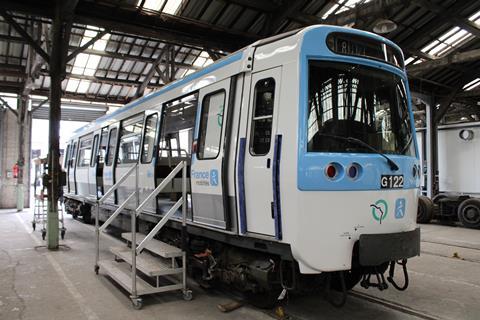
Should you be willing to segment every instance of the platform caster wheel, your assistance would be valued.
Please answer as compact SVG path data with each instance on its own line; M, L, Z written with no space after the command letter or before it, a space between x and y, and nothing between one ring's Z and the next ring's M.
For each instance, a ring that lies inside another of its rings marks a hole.
M45 240L46 236L46 231L42 231L42 239Z
M191 301L193 298L193 294L191 290L185 290L183 293L183 299L186 301Z
M132 299L132 305L135 310L140 310L143 306L143 300L140 298L134 298L136 299Z
M61 230L61 239L64 240L65 236L65 232L66 234L65 230Z
M94 271L97 276L99 273L99 269L100 269L98 265L95 265L94 267Z

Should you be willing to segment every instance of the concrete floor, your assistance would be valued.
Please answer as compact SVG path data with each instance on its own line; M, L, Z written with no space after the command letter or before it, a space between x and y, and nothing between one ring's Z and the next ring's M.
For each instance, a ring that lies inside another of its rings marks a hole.
M0 320L27 319L63 319L81 320L112 319L118 320L129 319L273 319L273 313L245 306L230 313L221 313L217 308L218 304L232 301L233 296L215 292L206 292L192 284L195 299L185 303L179 293L168 293L146 297L143 310L137 311L132 309L128 295L103 276L96 276L93 271L94 255L94 228L66 217L67 234L61 250L52 253L44 249L40 231L32 232L30 223L31 215L28 211L17 213L13 210L0 210ZM480 319L480 231L434 225L422 225L422 256L409 261L411 284L407 292L399 292L392 289L382 292L375 289L365 290L359 287L349 296L346 306L341 309L334 308L319 296L290 298L286 304L287 315L294 319ZM102 257L109 257L108 248L121 242L108 235L102 235Z

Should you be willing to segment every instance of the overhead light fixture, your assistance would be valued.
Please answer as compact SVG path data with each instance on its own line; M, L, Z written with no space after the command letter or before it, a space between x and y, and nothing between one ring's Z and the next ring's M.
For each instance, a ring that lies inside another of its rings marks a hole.
M379 19L375 24L373 28L373 31L378 34L386 34L391 32L397 29L397 25L394 21L387 19Z

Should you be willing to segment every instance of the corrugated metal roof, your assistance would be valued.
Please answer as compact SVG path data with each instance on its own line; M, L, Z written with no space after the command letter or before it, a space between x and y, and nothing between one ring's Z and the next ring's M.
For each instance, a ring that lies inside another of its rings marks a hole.
M169 19L168 12L190 23L202 22L202 26L210 26L229 33L249 36L253 39L289 31L313 23L343 21L358 28L371 31L378 19L387 18L397 23L398 28L385 36L402 46L409 64L420 63L466 51L480 48L480 1L438 0L414 0L410 1L388 0L338 0L334 1L320 0L276 1L226 0L80 0L79 4L86 3L94 9L96 5L110 6L112 11L127 13L134 17L139 14L158 19L159 24ZM159 31L157 38L140 34L132 28L131 32L114 30L108 33L85 51L67 63L67 78L62 85L66 96L77 99L122 103L126 103L135 97L137 89L155 66L155 71L148 84L145 93L160 87L167 82L180 78L209 63L214 56L222 56L225 52L180 41L165 38ZM0 72L0 87L11 92L20 91L26 77L21 74L27 65L28 45L13 28L0 17L0 65L10 67L9 72ZM415 90L434 93L441 97L446 95L445 90L453 89L466 74L480 70L480 61L473 61L434 68L412 74L411 83ZM75 23L72 32L69 44L71 52L103 30L99 21L98 27ZM11 12L17 22L34 36L40 26L45 32L51 26L47 16L41 19L22 12ZM48 92L50 82L46 65L34 81L34 92L44 94ZM171 48L174 62L173 74L168 74L170 57L167 48ZM374 10L374 14L361 15L361 9L368 7ZM384 11L376 9L380 3L387 6ZM159 55L163 55L159 65L153 66ZM128 24L134 20L118 21ZM461 32L465 39L458 41ZM19 71L15 77L15 66Z

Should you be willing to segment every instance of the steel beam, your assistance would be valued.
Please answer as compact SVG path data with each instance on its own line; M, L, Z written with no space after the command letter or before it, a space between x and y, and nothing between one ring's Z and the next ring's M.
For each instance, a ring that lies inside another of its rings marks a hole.
M0 15L23 37L32 48L34 48L37 53L47 62L49 62L50 57L49 56L43 49L23 28L23 27L18 24L4 9L0 9Z
M83 45L77 48L67 56L66 60L67 62L71 60L77 56L80 53L84 51L90 46L92 45L98 40L108 33L110 32L108 30L104 30L104 31L97 33L98 34Z

